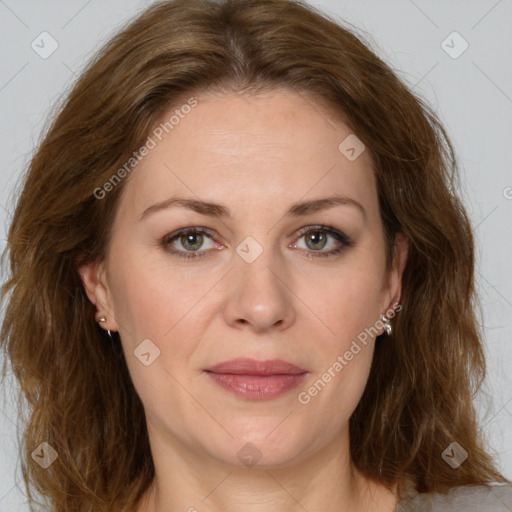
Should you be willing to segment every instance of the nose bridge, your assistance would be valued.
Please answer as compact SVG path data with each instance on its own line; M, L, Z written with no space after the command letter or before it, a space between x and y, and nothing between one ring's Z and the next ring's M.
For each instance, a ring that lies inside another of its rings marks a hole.
M291 295L286 285L285 267L280 256L280 251L273 247L272 236L266 235L247 236L236 248L237 256L234 272L231 273L232 284L228 298L227 319L228 323L250 323L254 329L261 330L277 324L282 326L289 325L294 317L293 305Z
M249 235L237 246L236 251L239 257L237 264L240 282L251 287L254 293L263 292L268 295L267 300L273 295L281 294L283 285L281 281L275 276L284 271L280 255L280 251L273 246L273 241L272 236L268 234L264 235L260 234L257 239L253 236Z

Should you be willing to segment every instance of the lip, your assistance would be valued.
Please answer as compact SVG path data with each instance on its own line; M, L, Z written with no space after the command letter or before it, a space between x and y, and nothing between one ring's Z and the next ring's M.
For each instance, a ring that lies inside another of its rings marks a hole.
M273 398L282 395L299 385L304 379L308 372L304 369L285 361L277 359L260 361L246 358L222 362L205 370L207 374L216 384L237 396L247 399L262 400Z
M206 369L206 371L225 374L248 375L257 375L261 376L270 375L297 375L308 372L307 370L300 368L293 364L279 359L267 360L261 361L248 358L240 358L219 363L212 367Z

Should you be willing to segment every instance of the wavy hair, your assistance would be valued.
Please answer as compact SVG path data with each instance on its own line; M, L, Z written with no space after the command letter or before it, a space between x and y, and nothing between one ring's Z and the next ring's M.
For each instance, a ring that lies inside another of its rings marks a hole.
M390 260L394 233L403 232L409 239L409 257L403 274L402 309L384 346L377 340L371 372L363 395L349 422L352 463L365 475L387 486L413 484L419 492L443 491L455 486L507 480L499 473L479 431L473 400L485 377L485 358L475 312L474 243L470 222L457 192L458 170L454 150L442 125L429 105L406 86L356 31L303 2L290 0L171 0L153 4L113 36L87 66L51 120L25 172L8 234L8 278L1 290L6 306L0 341L6 355L3 372L5 378L7 360L20 387L20 400L29 408L20 448L23 476L30 504L36 503L35 490L54 512L132 511L155 477L142 404L133 386L118 337L113 346L94 319L95 307L87 298L78 271L80 264L105 259L117 204L129 175L100 200L95 194L146 139L163 112L189 95L210 91L254 93L280 87L309 95L329 106L333 115L344 119L371 154ZM46 470L33 462L30 453L45 440L58 452L58 459ZM455 470L444 461L440 454L455 440L469 453L468 459Z

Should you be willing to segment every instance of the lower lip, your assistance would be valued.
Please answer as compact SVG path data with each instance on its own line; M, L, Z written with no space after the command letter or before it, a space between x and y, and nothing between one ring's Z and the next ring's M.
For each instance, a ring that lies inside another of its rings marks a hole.
M251 375L225 374L210 372L206 373L210 376L216 384L238 396L246 399L263 400L273 398L283 394L298 386L304 380L306 373L295 375L267 375L263 376Z

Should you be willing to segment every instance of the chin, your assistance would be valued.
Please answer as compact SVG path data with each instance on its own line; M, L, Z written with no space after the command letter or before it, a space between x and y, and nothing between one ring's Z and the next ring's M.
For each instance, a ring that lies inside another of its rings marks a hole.
M262 469L283 468L305 456L304 448L312 444L307 440L297 438L297 431L284 430L278 435L270 429L262 435L255 435L254 431L236 433L231 431L234 437L225 444L218 446L214 456L224 463L242 468L249 468L256 467ZM272 429L278 424L274 420Z

